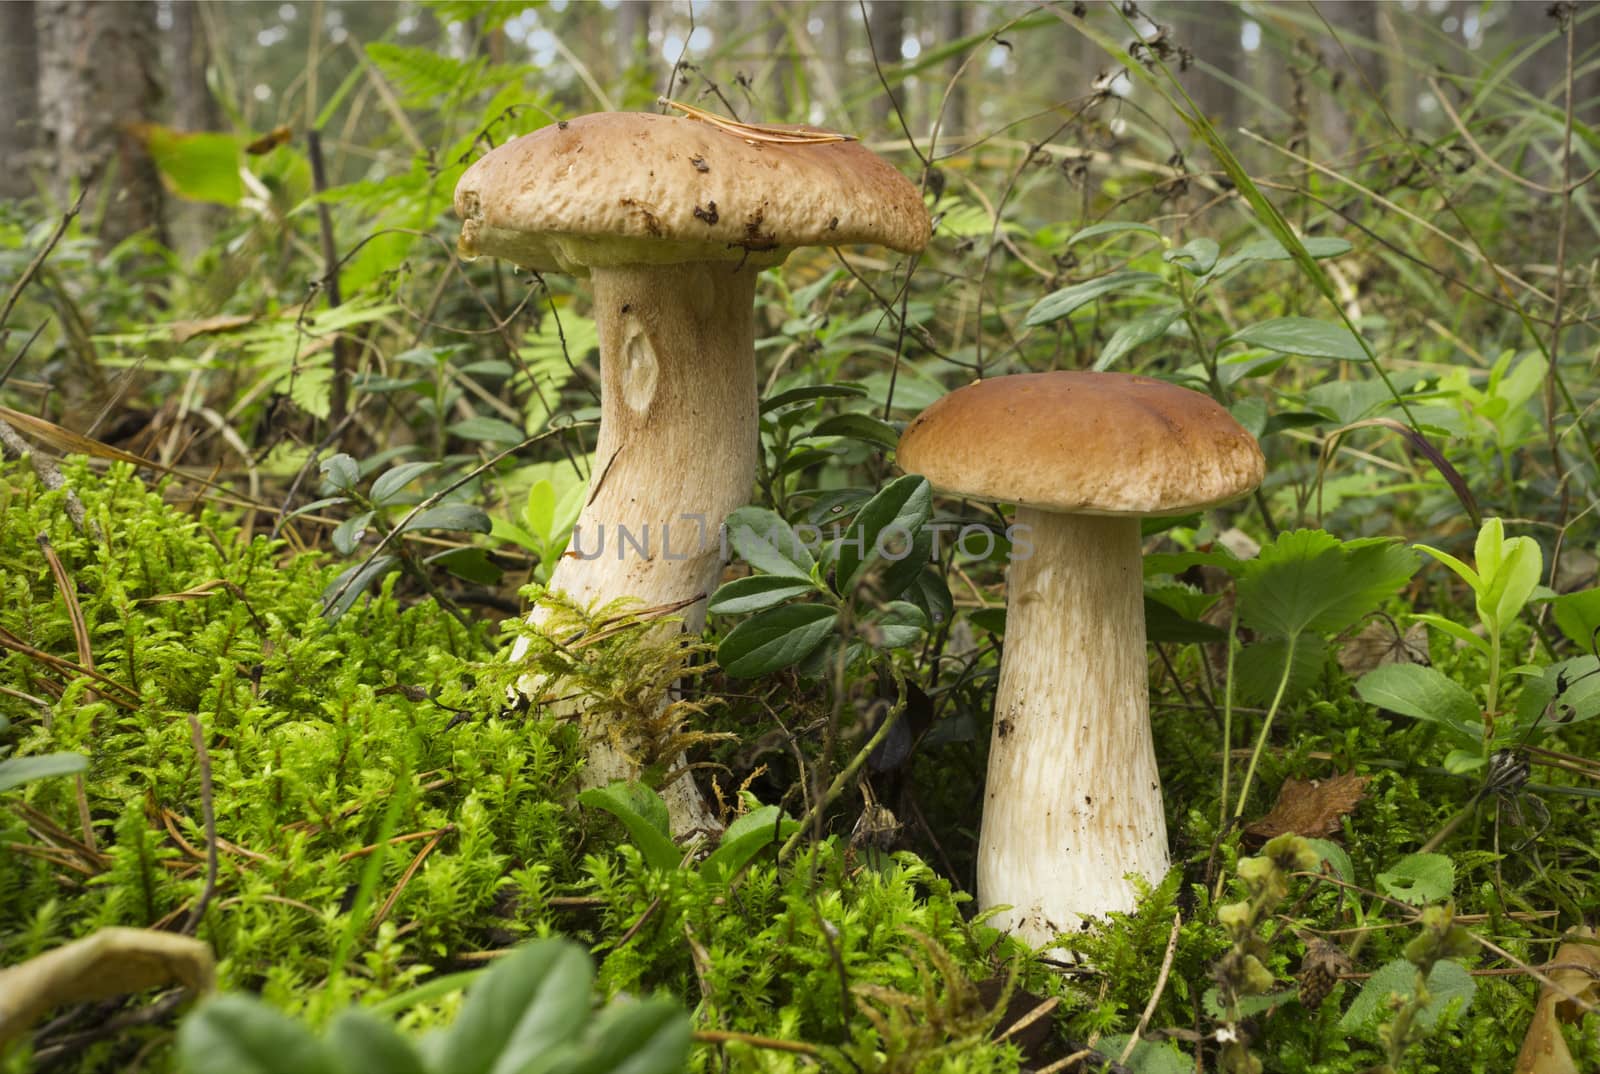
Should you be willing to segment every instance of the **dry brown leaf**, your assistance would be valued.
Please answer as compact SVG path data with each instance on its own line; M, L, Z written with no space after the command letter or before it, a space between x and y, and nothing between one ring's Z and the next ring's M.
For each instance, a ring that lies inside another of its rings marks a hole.
M1411 664L1426 665L1430 664L1427 628L1423 623L1415 623L1401 634L1389 620L1377 619L1339 647L1337 658L1341 668L1351 675L1361 675L1378 667L1393 664Z
M206 318L170 322L162 326L170 332L173 342L180 344L198 336L221 333L249 326L256 321L256 317L252 315L223 314Z
M0 972L0 1047L23 1034L32 1023L51 1009L71 1003L107 998L179 983L197 994L211 991L215 985L214 959L209 945L189 937L146 929L112 927L44 953Z
M1560 1030L1560 1022L1576 1023L1585 1011L1571 996L1592 1005L1600 1002L1600 946L1592 929L1585 927L1569 931L1568 941L1561 946L1547 975L1557 987L1545 985L1541 990L1537 1006L1518 1057L1515 1074L1580 1074Z
M1267 814L1244 829L1248 835L1268 840L1283 833L1293 833L1308 837L1324 836L1339 831L1341 818L1352 811L1364 796L1367 777L1347 772L1321 781L1306 781L1287 779L1280 790L1278 800Z

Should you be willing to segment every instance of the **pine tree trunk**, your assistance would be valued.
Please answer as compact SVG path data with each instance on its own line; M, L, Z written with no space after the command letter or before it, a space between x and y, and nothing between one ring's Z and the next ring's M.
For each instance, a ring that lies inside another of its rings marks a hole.
M37 148L39 137L37 83L37 46L33 5L26 3L0 3L0 157L5 163L0 169L0 199L24 198L34 192L33 168L38 163Z
M52 163L52 181L60 198L75 184L92 184L86 217L109 245L146 229L162 235L163 192L157 172L139 136L138 126L154 120L162 92L156 76L160 64L156 6L151 0L106 3L89 0L44 0L36 5L40 63L39 98L47 158Z

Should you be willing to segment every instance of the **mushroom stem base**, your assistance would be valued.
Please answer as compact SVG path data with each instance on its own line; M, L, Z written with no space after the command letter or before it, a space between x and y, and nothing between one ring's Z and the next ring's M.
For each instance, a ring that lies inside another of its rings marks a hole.
M1049 943L1056 934L1080 928L1084 918L1134 908L1137 894L1128 873L1158 883L1169 866L1167 836L1149 718L1139 519L1135 517L1073 516L1019 507L1008 584L1007 628L995 708L977 874L980 907L1008 906L989 921L1038 947Z
M705 600L718 581L722 562L720 528L728 513L747 502L754 480L759 441L753 348L755 267L720 263L594 268L591 275L601 356L602 417L588 495L567 554L552 574L550 586L586 606L630 596L648 608L693 601L679 613L685 630L698 634L705 621ZM663 789L676 834L719 825L691 778L685 774ZM589 727L589 759L582 778L586 786L638 777L637 767L608 745L604 728ZM511 652L514 662L527 651L520 642ZM683 769L681 756L669 767ZM536 607L529 621L541 619Z

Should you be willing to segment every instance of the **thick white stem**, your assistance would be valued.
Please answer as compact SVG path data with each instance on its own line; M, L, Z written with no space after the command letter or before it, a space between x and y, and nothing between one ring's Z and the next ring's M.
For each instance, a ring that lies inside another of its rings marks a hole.
M753 336L755 268L707 263L594 269L591 276L601 353L602 417L589 493L567 554L552 574L550 586L585 604L632 596L651 608L709 595L718 582L722 560L719 528L728 514L748 501L755 474L758 435ZM663 790L677 833L717 824L691 777L685 775ZM637 770L605 743L603 728L589 728L591 745L583 782L590 786L638 776ZM706 618L703 599L679 612L688 631L699 632ZM521 659L527 645L517 644L511 659Z
M1162 798L1150 730L1139 520L1132 517L1073 516L1020 507L1016 516L1019 538L1009 570L1007 626L996 700L977 873L980 907L1010 905L990 921L1038 947L1058 933L1079 928L1084 917L1133 909L1137 894L1126 873L1159 882L1169 862Z

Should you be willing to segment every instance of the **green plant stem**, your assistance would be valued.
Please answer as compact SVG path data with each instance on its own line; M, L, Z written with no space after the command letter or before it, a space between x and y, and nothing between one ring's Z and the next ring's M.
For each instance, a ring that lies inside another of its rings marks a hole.
M1219 808L1219 826L1225 830L1228 823L1228 798L1231 763L1231 729L1233 713L1235 659L1237 644L1238 616L1237 597L1230 613L1226 674L1224 686L1223 707L1223 739L1221 784Z
M844 793L853 778L871 754L886 738L897 722L904 709L905 691L902 683L898 703L873 735L856 754L845 768L838 773L822 797L813 804L806 817L801 818L800 824L779 851L778 859L781 863L790 856L811 826L819 820L827 807Z
M1284 664L1284 669L1274 696L1266 714L1242 784L1235 814L1236 819L1242 817L1259 760L1264 750L1269 732L1285 693L1291 675L1298 638L1297 634L1289 638Z

